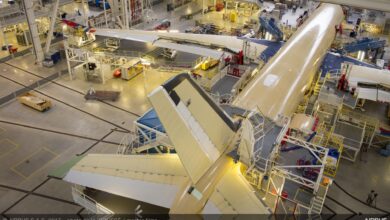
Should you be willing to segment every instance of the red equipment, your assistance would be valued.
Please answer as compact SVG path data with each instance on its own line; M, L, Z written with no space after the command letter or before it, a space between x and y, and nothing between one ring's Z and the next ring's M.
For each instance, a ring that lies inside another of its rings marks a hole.
M13 46L9 46L8 49L9 53L12 54L16 53L18 49L18 48Z
M235 55L236 64L242 65L243 63L243 57L244 59L243 51L240 51L239 53Z
M62 22L68 26L75 29L82 28L84 32L88 32L92 33L96 31L96 29L85 26L69 20L63 19Z
M286 138L287 138L288 135L289 137L290 133L290 129L288 129L285 136L283 137ZM282 146L286 144L286 141L284 140L282 140L281 143Z
M216 6L216 11L220 11L224 8L224 4L222 2L218 2L217 4L216 2L215 8Z
M282 191L281 195L282 199L284 199L288 198L288 194L287 191Z
M164 30L168 29L171 25L170 21L168 20L163 20L160 24L155 27L154 30Z
M340 78L338 82L337 89L342 91L346 91L348 87L348 82L346 78L346 76L344 73Z
M121 77L121 71L122 70L118 69L114 71L113 76L113 77L117 78Z
M319 121L319 119L317 116L316 118L312 128L312 131L316 131Z

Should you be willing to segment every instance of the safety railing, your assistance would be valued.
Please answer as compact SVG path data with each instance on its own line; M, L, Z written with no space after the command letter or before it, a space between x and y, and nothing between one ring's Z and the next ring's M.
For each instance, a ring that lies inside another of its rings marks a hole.
M232 96L235 97L236 97L248 82L249 81L252 74L251 74L254 69L250 68L247 67L244 72L240 77L240 78L234 85L231 91Z
M1 105L8 102L21 95L35 89L40 87L44 85L49 82L51 82L62 75L67 73L67 71L61 71L56 73L55 73L47 77L43 77L39 80L27 86L0 98L0 105Z
M211 88L220 80L226 75L227 75L227 73L229 66L227 66L225 67L211 78L212 79L209 79L205 77L199 77L197 76L193 77L199 84L200 85L204 88L209 91L211 91Z
M135 130L138 135L142 137L143 140L142 143L145 144L153 142L159 139L161 138L159 137L167 137L167 134L162 132L163 128L163 125L161 124L153 127L149 127L137 122L135 122Z
M90 197L86 195L75 187L72 187L72 196L74 201L85 208L89 211L95 214L106 214L110 215L114 214L114 212L102 205Z
M329 71L328 70L327 77L330 79L339 79L341 75L341 70L339 69L333 69Z
M337 107L342 106L343 102L343 97L340 97L334 94L328 93L327 94L326 90L321 90L318 96L318 101L321 102L332 105Z

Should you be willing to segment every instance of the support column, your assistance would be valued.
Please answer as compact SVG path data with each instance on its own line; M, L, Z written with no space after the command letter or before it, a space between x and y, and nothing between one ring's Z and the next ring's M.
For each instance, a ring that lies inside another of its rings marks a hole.
M125 27L123 28L128 29L129 29L129 11L128 2L129 4L128 0L124 0L123 3L123 8L122 8L124 16L123 17L123 21L124 19L123 23Z
M46 39L46 43L44 52L47 53L49 52L51 44L52 36L53 36L54 26L56 21L57 13L59 2L59 0L55 0L55 1L52 6L52 10L50 20L50 28Z
M87 26L88 26L88 17L86 7L85 0L81 0L82 7L82 11L84 20L84 25Z
M72 68L70 62L69 50L69 46L66 40L64 42L64 46L66 58L68 70L70 80L73 80Z
M0 27L0 36L3 40L3 45L0 45L0 46L7 45L8 47L8 43L6 34L4 32L4 28L2 27Z
M104 12L105 24L105 28L108 28L107 16L106 9L106 0L103 0L103 6Z
M35 16L33 6L33 1L29 0L23 0L23 6L26 13L27 22L29 27L31 37L33 45L34 52L36 57L36 63L40 65L41 65L43 60L44 60L44 56L40 40L36 22L35 21Z
M205 0L202 0L202 15L204 15L204 10L205 10L204 6L205 4Z

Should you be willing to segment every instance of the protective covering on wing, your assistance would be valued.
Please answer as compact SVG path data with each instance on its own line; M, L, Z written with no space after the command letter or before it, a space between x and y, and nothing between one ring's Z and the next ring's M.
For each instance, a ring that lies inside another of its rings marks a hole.
M163 207L170 208L181 185L188 181L187 175L177 155L175 154L153 155L131 155L89 154L79 161L67 174L63 180L76 184L104 191L112 194L134 199Z

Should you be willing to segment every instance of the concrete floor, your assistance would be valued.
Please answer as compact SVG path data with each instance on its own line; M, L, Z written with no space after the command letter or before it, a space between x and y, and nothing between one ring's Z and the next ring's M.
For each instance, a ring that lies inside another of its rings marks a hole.
M0 106L0 184L0 211L5 214L16 213L76 213L82 208L72 202L70 191L70 185L61 181L47 178L48 173L69 159L91 147L87 152L104 153L116 153L118 144L125 133L110 130L116 128L122 130L131 130L133 121L138 117L124 110L103 103L85 102L82 94L56 84L50 83L38 89L40 96L45 96L53 102L53 107L47 112L41 113L22 105L15 100ZM37 80L39 78L21 69L25 68L37 75L45 75L62 69L62 64L50 69L42 69L35 66L28 61L32 58L28 56L9 62L18 65L18 69L7 64L0 64L0 74L25 85ZM22 86L10 83L6 90L1 89L2 94L17 89ZM60 83L66 82L67 76L56 81ZM1 84L7 84L6 79L1 78ZM71 89L80 89L74 85ZM28 191L35 191L27 195ZM99 140L104 138L103 142Z
M355 163L350 162L345 160L341 160L335 181L337 183L332 185L328 192L328 197L325 203L327 206L337 213L345 213L347 214L355 212L368 213L372 214L376 213L381 214L386 214L384 211L386 211L388 215L390 211L390 197L388 196L390 193L390 158L386 158L378 154L378 149L372 149L360 156L359 156ZM358 200L365 202L370 190L375 190L378 194L376 207L382 209L382 211L368 206ZM355 197L355 199L340 189L341 188Z

